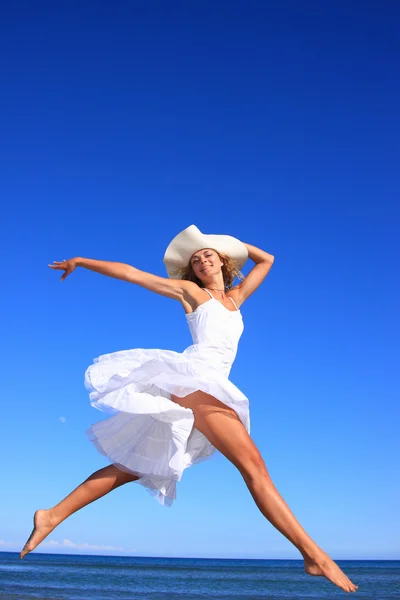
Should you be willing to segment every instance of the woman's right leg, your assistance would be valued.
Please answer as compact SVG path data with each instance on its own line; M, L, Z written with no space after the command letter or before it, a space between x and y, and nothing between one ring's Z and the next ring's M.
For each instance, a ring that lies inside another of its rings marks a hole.
M29 538L20 554L21 559L28 553L32 551L50 533L64 520L69 516L80 509L120 486L138 479L139 477L120 470L112 464L95 472L60 502L52 508L47 510L39 510L34 513L34 527Z

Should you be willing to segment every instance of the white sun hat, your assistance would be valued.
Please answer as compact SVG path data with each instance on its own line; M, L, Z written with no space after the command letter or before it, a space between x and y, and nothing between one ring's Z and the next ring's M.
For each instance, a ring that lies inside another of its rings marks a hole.
M195 225L191 225L175 236L168 246L163 259L169 277L178 279L182 277L177 272L188 265L191 257L197 251L206 248L214 249L218 252L225 254L236 261L238 268L241 269L245 263L248 257L248 252L246 247L241 241L234 237L227 235L203 234Z

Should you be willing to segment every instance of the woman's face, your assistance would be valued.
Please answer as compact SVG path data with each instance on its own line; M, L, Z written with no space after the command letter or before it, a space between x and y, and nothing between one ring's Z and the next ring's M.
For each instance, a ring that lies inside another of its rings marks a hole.
M217 252L211 249L202 249L202 250L195 252L189 260L195 275L201 280L208 280L213 275L220 273L223 264Z

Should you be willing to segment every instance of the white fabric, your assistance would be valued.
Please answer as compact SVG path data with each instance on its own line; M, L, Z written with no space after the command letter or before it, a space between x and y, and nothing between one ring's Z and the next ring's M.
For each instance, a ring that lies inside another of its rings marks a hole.
M99 410L117 413L113 416L95 424L86 432L99 451L120 469L139 475L138 483L144 486L161 504L170 506L176 497L176 482L181 479L184 469L210 457L216 449L202 433L195 428L193 410L182 407L170 399L172 394L182 397L199 390L211 395L235 410L246 430L250 432L249 402L247 398L228 378L237 350L237 346L244 327L240 310L228 310L206 290L211 297L186 317L194 343L181 353L169 350L151 349L134 349L105 354L94 360L85 373L85 385L90 391L90 403Z
M191 225L175 236L168 246L165 253L163 261L167 270L169 278L180 278L179 270L186 267L189 263L190 259L195 252L205 248L209 248L225 254L235 260L239 269L243 267L248 257L248 250L244 243L232 236L227 235L203 234L195 225Z
M229 296L229 298L232 302L236 310L239 310L235 302L231 296ZM206 291L208 291L207 289Z

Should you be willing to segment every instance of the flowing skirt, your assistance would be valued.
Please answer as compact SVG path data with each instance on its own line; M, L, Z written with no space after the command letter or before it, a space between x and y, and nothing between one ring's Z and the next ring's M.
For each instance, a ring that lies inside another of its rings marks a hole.
M176 482L180 480L185 469L210 457L216 449L199 430L195 429L193 410L182 407L171 399L171 394L182 397L199 390L211 395L235 410L246 430L250 431L249 405L247 397L220 371L212 366L211 361L199 353L184 352L180 353L168 350L150 349L131 349L103 355L94 360L85 373L85 385L90 392L91 405L100 410L113 413L110 417L95 424L87 431L87 435L101 453L119 468L138 476L138 482L161 504L171 506L176 496Z

